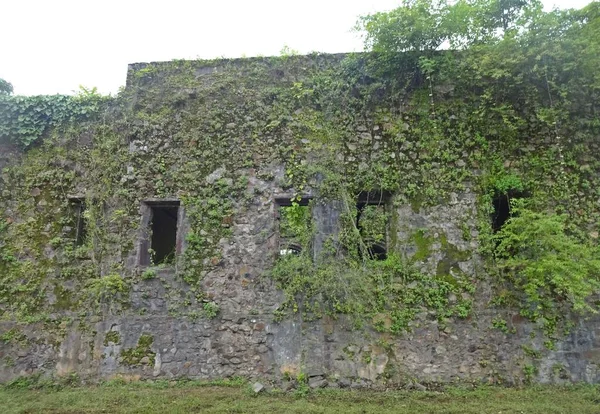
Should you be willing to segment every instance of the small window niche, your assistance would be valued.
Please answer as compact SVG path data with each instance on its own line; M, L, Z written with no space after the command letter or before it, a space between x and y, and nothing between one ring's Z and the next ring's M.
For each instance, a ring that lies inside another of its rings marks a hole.
M279 256L296 255L300 255L302 251L310 242L310 238L312 234L312 218L309 198L303 198L293 201L287 198L276 199L277 215L276 215L279 225Z
M369 259L374 260L387 260L387 245L389 221L388 203L390 196L387 192L373 191L360 193L357 202L357 210L356 225L361 235L364 246L358 248L359 256L363 259L365 252L365 247Z
M72 229L71 234L74 241L75 246L83 246L85 243L87 232L86 220L85 216L86 208L85 198L81 197L69 197L69 201L71 210L72 220Z
M492 216L491 214L492 228L493 232L495 233L501 230L511 216L512 215L511 208L511 200L528 197L523 191L514 190L510 190L503 193L497 193L492 201L493 209Z
M140 246L139 264L143 266L164 265L174 265L178 248L178 235L180 207L179 201L146 201L143 206L143 226L145 233Z

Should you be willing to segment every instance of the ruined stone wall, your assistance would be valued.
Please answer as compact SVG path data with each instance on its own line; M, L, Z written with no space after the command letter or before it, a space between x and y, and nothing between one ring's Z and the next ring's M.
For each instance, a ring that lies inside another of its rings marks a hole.
M455 187L441 183L438 203L424 203L401 192L392 193L386 205L394 222L387 229L388 246L419 271L432 277L466 280L475 290L447 294L448 307L472 301L472 309L466 317L450 316L440 321L433 311L421 306L405 332L390 332L390 315L380 314L379 325L366 323L358 328L349 314L324 314L315 318L292 312L280 319L275 314L287 297L269 274L280 252L280 202L298 195L315 200L314 221L322 240L336 233L340 213L340 200L318 191L310 176L304 189L292 187L289 165L308 165L321 156L311 148L303 152L325 126L310 118L302 84L311 75L340 67L342 56L319 56L278 61L142 64L131 65L127 90L116 103L107 125L84 126L82 130L61 130L24 156L25 172L16 159L0 163L14 169L3 173L3 205L15 239L27 237L33 230L44 237L11 247L24 267L11 283L29 285L33 273L44 274L28 294L39 298L29 310L20 305L32 297L2 303L4 321L0 322L0 381L8 381L22 375L75 373L87 378L220 378L234 376L258 378L278 384L292 384L301 372L313 387L329 386L350 387L462 381L492 383L599 381L600 330L596 329L598 319L577 319L571 333L557 340L552 350L545 350L539 328L513 311L501 311L490 305L494 288L479 249L481 209L477 186L468 180ZM404 165L425 153L409 139L397 146L388 137L410 127L410 121L372 111L337 127L345 133L338 158L359 176L382 157ZM139 265L148 226L148 202L180 200L177 254L174 263L155 267ZM90 205L89 250L74 252L66 234L72 232L68 196L83 196ZM446 162L459 171L478 170L459 147ZM493 325L500 311L506 320L506 330ZM417 173L411 163L401 181ZM0 268L5 273L16 271L12 264ZM429 165L427 172L435 177L436 165ZM288 102L282 97L283 90L292 92Z

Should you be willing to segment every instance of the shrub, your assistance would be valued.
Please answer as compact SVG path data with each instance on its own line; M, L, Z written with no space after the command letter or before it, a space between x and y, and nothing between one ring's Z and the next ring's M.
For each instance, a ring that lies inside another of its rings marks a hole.
M566 215L540 213L530 210L522 200L515 200L511 206L512 216L495 236L497 243L496 256L502 275L503 281L508 284L518 300L522 315L534 320L542 318L546 321L553 321L570 311L578 313L597 312L596 308L590 303L590 298L600 287L600 262L598 249L580 241L568 233L565 225Z

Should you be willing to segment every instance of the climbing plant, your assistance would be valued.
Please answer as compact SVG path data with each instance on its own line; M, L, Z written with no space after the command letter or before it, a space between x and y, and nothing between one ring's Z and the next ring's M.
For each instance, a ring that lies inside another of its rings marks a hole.
M470 316L478 282L457 265L475 253L455 247L446 233L419 229L406 237L416 250L409 255L397 245L397 206L408 206L416 214L434 206L455 202L459 193L474 191L479 198L476 226L466 217L460 232L466 241L477 236L490 275L500 287L509 286L513 294L510 304L533 318L551 319L563 309L591 311L590 295L595 289L595 261L567 273L570 252L581 251L580 259L591 257L598 240L598 148L600 85L596 68L600 66L598 2L579 10L543 12L538 2L426 1L409 1L395 11L366 16L359 22L369 53L342 57L319 55L203 62L180 61L132 66L128 87L115 99L98 96L92 89L74 97L0 97L0 137L25 149L2 173L0 237L0 308L2 317L30 320L60 311L86 316L92 303L110 302L115 295L125 299L134 283L152 283L135 265L140 203L147 198L178 198L188 221L184 254L175 261L176 281L165 289L172 314L216 316L220 298L207 294L206 276L231 264L229 240L248 213L266 208L275 187L293 195L291 211L284 213L280 232L289 234L303 246L301 254L266 260L270 275L286 296L277 313L280 318L298 311L308 317L345 314L384 331L400 333L410 329L418 318L428 314L442 324L453 318ZM315 259L310 247L316 230L309 212L298 204L308 192L322 201L340 203L340 228ZM530 204L518 214L530 218L530 227L516 228L517 215L495 236L489 222L494 194L527 189ZM83 195L87 201L87 237L82 246L72 246L68 195ZM360 213L356 200L364 191L390 193L392 208L368 205ZM274 229L247 222L252 243L265 245ZM389 252L383 261L369 255L370 244L385 241ZM546 230L543 246L557 249L557 259L536 248L538 229ZM434 247L444 257L431 273L425 269Z
M9 96L13 86L6 82L0 84L0 90L4 90L8 93L0 93L0 141L5 140L25 148L30 146L51 130L49 129L71 122L79 122L92 119L98 116L110 99L97 93L96 89L88 89L82 88L80 93L75 96L58 95L44 96Z

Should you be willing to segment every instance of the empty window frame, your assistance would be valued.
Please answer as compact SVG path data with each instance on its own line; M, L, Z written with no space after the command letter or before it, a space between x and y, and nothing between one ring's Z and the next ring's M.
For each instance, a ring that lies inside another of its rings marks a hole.
M81 246L85 244L85 240L87 231L86 221L85 217L86 207L85 199L81 197L70 197L69 201L71 209L72 219L72 232L71 232L74 242L76 246Z
M310 198L303 198L298 201L292 201L286 198L276 200L277 217L279 226L279 256L291 255L300 255L303 248L309 244L311 235L312 221L310 202Z
M140 265L146 266L151 265L167 265L175 263L175 257L177 252L179 220L179 213L180 205L179 201L144 202L143 221L145 233L140 248Z
M387 258L388 218L388 210L387 206L390 196L388 192L372 191L367 192L362 192L358 195L356 224L366 248L369 258L373 260L384 260ZM363 249L359 247L359 255L363 256Z
M510 190L505 193L497 193L493 200L492 199L493 211L491 216L492 228L494 233L499 231L509 219L511 215L511 200L514 199L527 197L527 194L521 191L515 190Z

